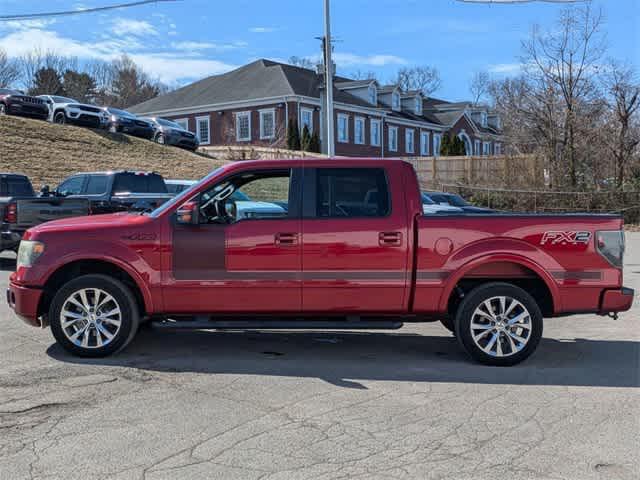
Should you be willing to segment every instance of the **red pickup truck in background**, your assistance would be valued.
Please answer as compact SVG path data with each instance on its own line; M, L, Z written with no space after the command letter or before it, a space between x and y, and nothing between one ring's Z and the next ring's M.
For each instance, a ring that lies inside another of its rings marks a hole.
M418 178L410 164L397 160L302 160L236 162L214 171L197 184L150 213L122 213L53 221L28 230L20 247L16 272L11 277L7 300L16 313L31 325L50 326L56 339L66 350L81 356L106 356L127 346L143 320L172 328L270 328L349 329L399 328L404 322L440 321L455 334L461 346L474 360L493 365L515 365L535 351L543 332L543 318L580 313L614 314L630 309L634 290L622 287L624 239L621 217L609 215L544 215L465 213L423 214ZM257 201L273 202L283 208L237 220L232 194L239 190Z

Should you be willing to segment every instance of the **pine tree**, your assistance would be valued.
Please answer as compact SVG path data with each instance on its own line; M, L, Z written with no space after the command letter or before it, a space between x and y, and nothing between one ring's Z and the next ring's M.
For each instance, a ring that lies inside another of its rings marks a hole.
M320 153L321 149L321 146L318 132L314 132L311 138L309 149L309 151L317 153Z
M453 140L453 142L451 150L451 155L456 156L463 156L466 154L466 150L464 145L464 141L459 137L455 136Z
M306 151L310 151L311 135L310 133L307 125L304 125L302 132L301 143L301 150Z
M451 151L451 141L450 137L448 133L445 133L442 137L440 148L440 156L449 156Z
M294 119L290 119L289 124L287 130L287 148L290 150L300 150L301 146L299 131L297 121L294 117Z

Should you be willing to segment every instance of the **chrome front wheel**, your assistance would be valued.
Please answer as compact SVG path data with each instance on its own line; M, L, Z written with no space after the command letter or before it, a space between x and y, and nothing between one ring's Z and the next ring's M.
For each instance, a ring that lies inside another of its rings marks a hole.
M58 343L68 351L78 356L93 357L102 357L122 349L133 339L138 327L140 315L140 307L129 287L116 278L107 275L91 274L78 277L63 285L54 297L49 308L49 316L52 332Z
M82 348L100 348L106 346L114 339L121 327L122 321L122 312L120 306L113 296L101 289L95 288L84 288L72 293L66 300L60 312L60 323L63 331L69 341Z

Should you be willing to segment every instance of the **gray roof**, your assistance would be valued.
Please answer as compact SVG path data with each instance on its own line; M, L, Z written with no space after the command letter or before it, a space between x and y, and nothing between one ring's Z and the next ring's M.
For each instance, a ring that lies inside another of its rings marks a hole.
M368 86L370 84L376 81L373 79L365 79L363 80L355 80L339 81L334 83L337 89L341 89L360 88Z

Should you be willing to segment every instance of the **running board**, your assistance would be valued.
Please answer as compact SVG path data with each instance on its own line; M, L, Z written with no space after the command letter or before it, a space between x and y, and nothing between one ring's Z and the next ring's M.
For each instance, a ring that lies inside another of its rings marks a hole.
M330 330L389 329L395 330L403 326L402 321L384 320L294 320L211 320L206 317L198 317L190 320L177 320L169 319L152 321L151 325L155 328L162 329L222 329L245 330L292 329Z

